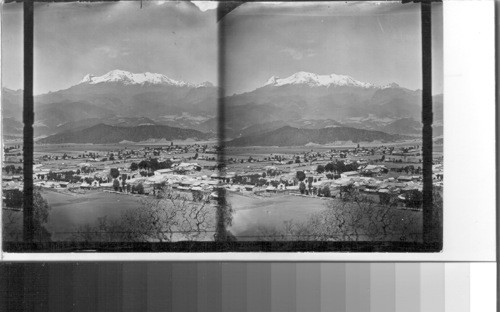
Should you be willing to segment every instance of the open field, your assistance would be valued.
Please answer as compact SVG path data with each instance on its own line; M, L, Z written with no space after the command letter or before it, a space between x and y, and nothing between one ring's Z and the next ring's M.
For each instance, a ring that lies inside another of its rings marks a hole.
M307 221L309 216L327 210L325 198L315 196L307 197L286 195L259 196L249 192L248 194L229 192L229 201L234 210L232 226L228 228L239 240L254 240L260 233L261 227L281 229L285 220L300 223ZM106 216L111 220L118 220L124 211L141 205L140 197L93 191L77 194L64 190L43 189L42 194L52 208L46 228L53 234L53 240L69 240L74 231L85 224L96 225L97 219ZM332 146L300 146L296 147L247 147L227 148L226 157L246 160L251 157L260 161L229 163L227 170L238 173L253 172L261 174L266 171L265 167L271 165L276 166L285 173L299 170L314 172L319 163L324 165L332 160L327 156L319 160L288 164L277 164L269 158L274 155L283 155L290 159L292 155L307 155L319 152L328 155L332 151ZM63 144L35 145L35 159L41 159L42 155L59 156L58 160L50 156L48 160L40 160L44 169L54 170L77 167L79 163L87 162L89 158L62 159L62 155L66 153L69 157L91 152L100 153L99 159L105 158L110 153L126 149L135 150L151 147L169 146L171 142L167 144L114 144L104 145L82 144ZM402 162L381 162L381 152L374 155L353 152L348 155L346 160L353 161L363 160L375 165L383 165L390 169L408 166L421 167L420 160L422 156L386 156L389 158L402 160ZM132 161L138 163L150 155L134 154L130 159L99 161L91 163L95 168L104 172L110 168L129 168ZM217 162L210 160L192 159L196 153L186 148L175 152L163 151L162 158L174 158L197 162L201 167L214 166ZM185 175L191 177L211 176L215 171L207 168ZM376 147L383 145L388 146L402 147L418 145L421 141L417 141L372 145ZM394 171L390 171L377 179L396 178L404 173ZM443 154L443 147L438 145L434 147L434 158L441 158ZM333 147L338 151L357 147L344 145ZM205 155L201 152L199 156L216 157L213 153ZM360 144L362 148L371 146ZM328 199L335 201L339 199ZM416 219L421 220L420 216Z
M170 146L171 142L175 145L191 145L195 144L202 145L212 145L218 142L216 141L203 141L185 140L181 141L175 140L173 141L163 142L141 142L133 143L133 142L110 144L79 144L75 143L53 144L34 144L34 153L69 153L80 153L84 151L95 152L102 152L118 150L126 148L131 149L137 149L145 147L155 147ZM5 142L3 146L8 147L16 145L22 145L24 141L9 142Z
M313 150L318 151L324 151L332 149L340 150L353 148L357 147L358 143L351 143L353 144L337 145L323 145L301 146L260 146L238 147L226 147L226 155L238 155L242 154L247 155L252 155L287 154L292 154L305 152ZM414 140L395 142L379 143L373 142L359 143L360 147L369 147L388 146L401 147L417 145L422 145L422 139L416 139Z
M201 145L211 145L216 143L218 141L210 140L205 141L187 140L174 140L172 141L150 142L127 142L121 143L99 144L88 144L74 143L52 144L37 144L35 143L34 147L35 151L56 151L60 150L77 151L81 151L85 150L92 151L108 151L126 148L124 147L135 149L148 146L152 147L153 146L157 147L166 146L170 146L172 142L175 145L192 145L196 144ZM18 142L17 144L22 144L22 142ZM16 145L15 144L8 142L12 145ZM10 146L7 143L6 146Z
M233 218L233 225L228 229L240 240L258 240L257 236L261 235L260 229L264 227L270 229L270 228L281 229L286 221L291 221L294 223L301 223L305 222L313 215L329 209L326 205L327 200L315 197L306 197L287 195L281 195L269 197L246 196L241 194L231 193L229 196L229 201L234 209ZM422 211L401 210L394 207L404 216L410 216L415 220L410 229L412 233L420 233L422 225ZM331 201L339 201L336 199L328 199Z
M98 218L107 216L109 220L117 220L124 211L141 205L139 197L92 191L89 191L84 194L74 194L67 192L60 192L49 190L43 190L42 195L48 202L51 209L48 222L46 226L47 230L53 233L52 240L63 240L71 238L71 232L76 231L78 227L86 224L95 225Z
M354 143L353 145L337 146L318 145L316 146L285 146L281 147L275 146L261 146L239 147L226 147L225 152L226 157L249 156L256 157L263 156L267 156L271 154L284 154L282 155L298 154L310 151L325 152L332 149L337 150L342 150L358 147ZM422 144L421 140L408 142L408 141L403 142L371 144L360 144L360 147L372 147L385 146L404 147L418 145ZM433 145L433 152L438 154L443 152L443 145Z
M95 225L98 218L107 216L109 220L117 220L125 210L142 205L139 197L92 191L82 194L73 194L66 191L60 192L49 190L43 190L42 195L48 202L51 208L49 220L46 227L53 235L54 240L68 239L71 234L66 232L75 231L78 227L86 224ZM313 213L321 212L326 209L325 200L318 198L307 198L296 196L290 196L260 197L252 195L247 196L230 192L229 201L234 209L233 218L233 225L228 229L236 236L258 235L259 226L274 227L281 227L284 221L292 220L296 222L303 222Z
M289 157L287 160L291 159L290 157L299 155L310 152L329 153L332 149L338 151L356 147L356 145L351 146L333 147L321 146L269 147L261 147L257 146L249 147L235 147L227 148L225 155L226 159L236 159L237 162L228 163L228 170L237 172L250 171L263 171L264 167L272 165L283 169L292 170L315 170L318 164L324 165L332 160L319 160L311 162L305 162L289 164L276 164L274 160L264 161L262 160L268 157L278 155ZM382 155L378 153L374 155L348 155L347 159L351 161L368 161L372 164L377 165L383 165L390 169L405 167L411 165L416 168L422 168L422 156L405 156L387 155L385 159L400 161L402 162L384 161L380 161ZM393 146L397 148L413 146L417 144L421 144L421 141L404 142L377 144L370 147ZM443 145L433 145L433 159L438 160L443 157ZM249 162L246 161L250 157L261 161ZM360 144L360 147L369 147L368 145ZM239 160L243 160L246 162L240 163Z
M304 223L313 215L329 209L326 205L326 199L286 195L276 195L269 197L264 197L234 193L229 193L228 199L234 210L233 215L233 224L227 229L241 241L260 240L257 236L262 235L261 228L268 228L281 229L286 221L290 221L294 223ZM95 225L98 218L107 216L108 220L118 220L123 212L141 205L140 198L131 196L91 191L84 194L73 194L62 191L43 190L42 194L49 203L51 209L48 222L46 226L47 230L52 233L53 241L70 240L73 233L81 226L88 224ZM417 233L421 230L422 222L422 215L420 211L404 210L403 216L410 215L415 219L411 231ZM20 219L22 212L14 212Z
M236 236L245 239L243 236L254 236L259 234L259 227L274 227L279 228L283 226L283 222L291 220L295 222L305 222L311 214L320 212L326 209L325 200L318 198L307 198L298 196L282 195L271 197L266 197L248 196L231 193L228 199L234 210L233 217L233 225L228 229Z

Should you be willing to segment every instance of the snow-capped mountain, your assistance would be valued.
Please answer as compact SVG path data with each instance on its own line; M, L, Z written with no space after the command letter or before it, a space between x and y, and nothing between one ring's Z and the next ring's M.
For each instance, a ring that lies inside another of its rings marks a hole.
M203 87L212 86L211 82L206 82L199 84L193 84L186 82L172 79L162 74L146 72L147 73L133 73L122 70L113 70L101 76L95 76L91 74L86 74L79 84L97 84L109 82L117 82L126 85L143 85L147 84L156 85L165 85L181 87Z
M307 85L313 87L320 87L342 86L349 87L372 88L380 88L372 84L359 81L349 76L343 75L332 74L328 75L320 75L312 73L301 71L294 74L286 78L281 78L274 76L269 79L265 85L266 86L276 86L276 87L288 85Z
M396 83L392 82L394 83L390 83L386 85L380 87L380 89L398 88L400 88L400 86Z
M186 128L198 128L200 124L217 114L217 88L208 82L196 84L175 80L161 74L153 73L133 73L121 70L113 70L101 76L88 74L77 84L65 89L38 95L34 97L36 119L35 136L39 137L54 134L64 130L70 130L81 126L93 126L99 123L114 125L110 117L133 118L135 124L140 125L140 118L148 118L160 125L180 126ZM22 121L22 93L6 90L3 93L2 109L5 117L11 117L18 122ZM188 113L192 118L184 118L181 123L177 120L165 120L161 117L166 115L183 116ZM216 130L215 126L205 131ZM13 134L23 134L18 132Z
M298 72L286 78L271 77L266 85L249 92L225 97L225 123L228 138L264 132L286 126L304 129L319 129L343 126L401 134L419 134L421 130L421 91L405 89L394 83L381 86L359 81L349 76L333 74L321 75L305 72ZM81 82L67 89L35 96L36 120L35 135L39 137L101 124L116 126L116 119L129 118L126 125L144 125L143 119L149 119L151 124L193 129L205 132L214 132L218 127L218 89L209 83L195 84L175 80L161 74L147 73L133 73L121 70L114 70L101 76L86 75ZM22 92L3 89L2 94L2 118L12 118L13 127L4 127L5 133L18 136L22 135L22 103ZM433 96L434 119L436 124L442 120L443 97Z
M271 77L266 84L252 91L233 95L226 99L225 123L233 136L246 135L250 133L261 133L265 130L274 129L278 126L287 125L298 128L317 129L341 125L360 129L382 131L387 133L408 134L415 135L421 132L420 120L422 111L422 95L420 90L411 90L400 86L396 83L383 84L379 85L359 81L349 76L336 74L322 75L302 71L285 78ZM442 97L436 96L433 99L434 121L442 120ZM315 121L308 124L308 120Z

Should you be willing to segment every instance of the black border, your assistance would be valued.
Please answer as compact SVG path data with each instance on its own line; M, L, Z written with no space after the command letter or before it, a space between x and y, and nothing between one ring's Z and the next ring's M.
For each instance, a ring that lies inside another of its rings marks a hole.
M24 186L25 206L23 212L23 234L24 242L3 242L3 252L70 252L81 251L116 252L258 252L262 251L273 252L333 252L438 252L442 250L443 244L442 219L439 233L431 232L433 211L432 198L432 92L431 3L442 0L401 0L402 4L413 2L421 4L422 32L422 65L423 81L422 116L423 126L424 218L424 243L394 242L304 242L300 241L292 242L228 242L224 241L208 242L141 243L93 243L59 242L40 243L34 242L33 211L33 179L32 175L33 153L33 123L34 119L33 106L33 39L34 3L67 2L78 2L67 0L17 0L8 0L4 3L17 2L23 2L24 30L24 105L23 115L24 131L23 153L24 159ZM220 1L217 11L219 47L224 46L225 41L223 17L241 4L255 1ZM224 142L224 91L220 86L218 108L219 116L219 142ZM225 85L224 68L224 50L219 48L219 86ZM218 164L220 170L224 170L225 162L224 147L218 152ZM115 0L86 0L81 2L118 2ZM124 0L128 1L138 1L142 7L142 0ZM312 0L307 0L303 2L319 2ZM356 2L350 0L342 2ZM271 0L260 0L266 2Z

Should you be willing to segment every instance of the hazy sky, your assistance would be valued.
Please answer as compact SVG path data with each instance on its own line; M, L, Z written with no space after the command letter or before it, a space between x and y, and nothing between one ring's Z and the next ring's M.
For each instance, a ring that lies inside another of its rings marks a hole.
M418 4L384 3L362 3L327 2L297 5L281 3L246 3L224 17L223 23L226 40L226 88L229 94L252 90L263 85L273 75L284 78L298 71L308 71L320 74L345 74L365 82L380 84L395 82L411 89L421 89L421 53L420 8ZM172 78L194 83L209 81L217 85L217 25L214 10L202 10L188 2L143 2L142 10L136 0L114 3L65 3L35 4L35 70L34 93L38 94L63 89L79 82L85 74L102 75L115 68L135 72L154 72L164 74ZM13 89L22 88L22 4L12 3L2 5L2 86ZM433 5L434 93L442 93L442 4Z
M298 71L307 71L319 74L342 74L351 76L361 81L377 84L396 82L402 86L412 89L421 89L421 38L420 5L395 3L357 3L332 2L302 5L268 4L249 3L242 5L225 17L226 48L227 62L226 72L228 94L252 90L263 85L273 75L284 78ZM433 60L435 68L433 93L442 93L442 5L433 5Z
M125 1L117 3L64 3L36 4L35 12L34 73L34 90L35 94L64 89L79 82L86 73L101 75L113 69L119 69L135 72L151 72L164 74L171 78L196 83L207 81L217 84L217 29L215 10L202 11L189 2L144 2L141 10L139 1ZM14 89L22 88L22 4L3 4L2 33L2 86Z

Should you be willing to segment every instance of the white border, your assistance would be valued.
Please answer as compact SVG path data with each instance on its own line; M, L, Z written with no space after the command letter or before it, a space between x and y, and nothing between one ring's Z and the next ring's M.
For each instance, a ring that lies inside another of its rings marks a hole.
M470 312L492 312L497 311L497 267L496 263L470 263Z
M198 261L202 260L215 261L495 261L495 108L494 1L456 1L450 0L443 3L444 25L444 149L445 184L444 195L444 250L439 253L268 253L72 253L57 254L39 253L22 254L4 253L0 255L2 261L138 261L147 260Z

